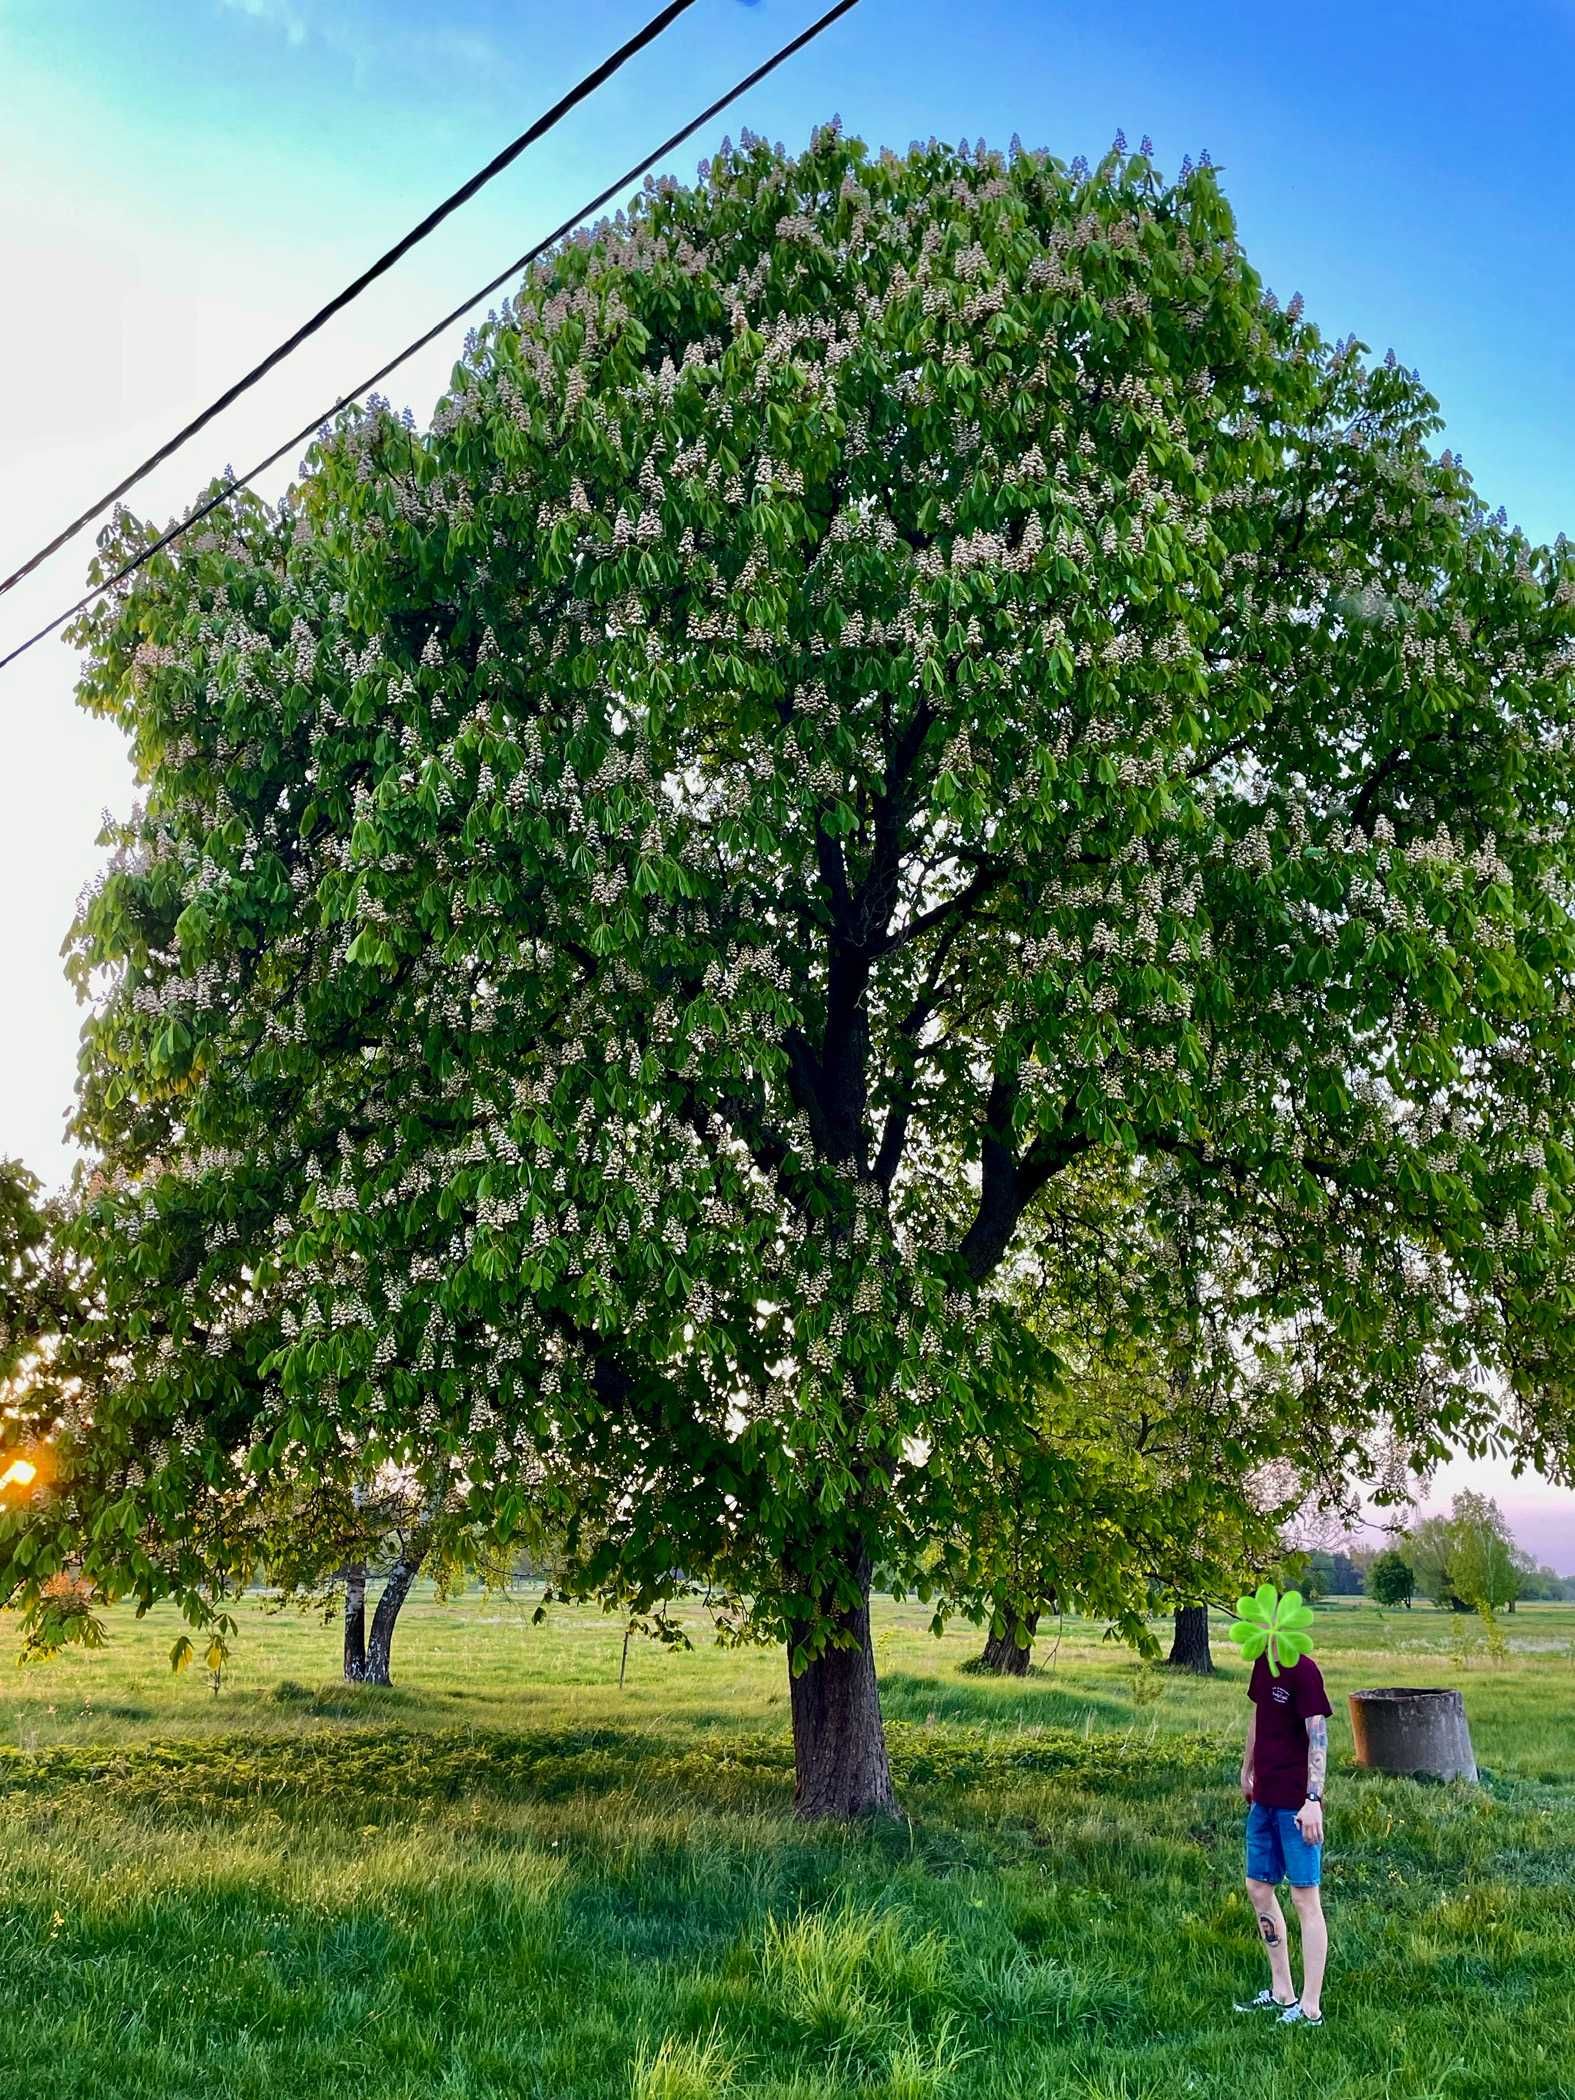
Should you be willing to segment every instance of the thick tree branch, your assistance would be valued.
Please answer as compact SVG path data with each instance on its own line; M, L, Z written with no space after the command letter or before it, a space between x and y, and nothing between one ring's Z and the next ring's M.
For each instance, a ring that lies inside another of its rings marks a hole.
M946 997L942 987L942 973L964 923L959 917L948 924L935 946L926 980L897 1029L904 1064L896 1074L874 1168L875 1179L883 1191L889 1191L901 1161L916 1093L919 1064L918 1052L909 1049Z
M1005 869L994 863L980 867L970 882L960 891L883 936L877 946L876 955L885 956L911 944L936 927L956 922L965 922L970 908L983 900L1005 878Z
M935 715L928 698L922 700L889 753L882 791L872 810L873 839L868 867L858 889L853 908L854 935L860 947L872 956L880 952L897 899L903 840L909 811L911 776Z
M815 834L818 865L831 908L833 925L839 933L846 934L852 925L853 907L847 877L845 856L840 840L832 838L817 821Z
M1051 1177L1092 1146L1092 1140L1079 1132L1061 1132L1039 1136L1019 1159L1013 1150L1011 1125L1019 1090L1016 1073L997 1070L987 1099L981 1142L981 1194L975 1216L957 1251L971 1280L981 1282L1000 1262L1026 1206Z
M1409 761L1413 755L1409 747L1401 746L1390 751L1375 765L1352 803L1350 820L1353 827L1370 832L1375 802L1385 786Z

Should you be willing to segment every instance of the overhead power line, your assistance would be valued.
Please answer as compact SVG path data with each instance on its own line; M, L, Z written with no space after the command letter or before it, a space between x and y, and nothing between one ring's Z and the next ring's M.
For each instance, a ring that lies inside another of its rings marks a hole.
M116 586L309 439L340 409L370 390L513 277L518 275L582 222L647 173L737 99L782 65L858 4L858 0L838 0L836 4L568 218L550 233L371 375L304 426L248 471L210 498L0 660L1 671Z
M296 350L519 157L633 57L663 33L695 0L669 0L669 4L569 91L343 289L110 490L109 490L0 583L0 597L13 588Z

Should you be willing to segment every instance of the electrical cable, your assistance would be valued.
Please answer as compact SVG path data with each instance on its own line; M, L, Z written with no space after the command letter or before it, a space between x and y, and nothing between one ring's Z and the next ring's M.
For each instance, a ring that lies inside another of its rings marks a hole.
M33 571L297 349L521 155L641 50L657 38L695 0L669 0L669 4L424 218L364 271L125 477L0 583L0 598Z
M1 671L117 585L311 437L351 401L363 395L513 277L518 275L583 221L640 178L740 96L751 89L857 5L859 0L838 0L836 4L677 131L446 316L243 475L198 507L0 660Z

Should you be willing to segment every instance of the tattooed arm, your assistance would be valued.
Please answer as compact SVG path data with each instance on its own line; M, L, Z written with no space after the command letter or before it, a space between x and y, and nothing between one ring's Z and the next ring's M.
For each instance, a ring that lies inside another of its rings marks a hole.
M1250 1710L1249 1721L1240 1773L1240 1788L1244 1798L1249 1802L1253 1799L1254 1764L1257 1710L1254 1705Z
M1308 1743L1308 1795L1321 1800L1326 1777L1328 1750L1328 1734L1327 1717L1315 1714L1306 1720Z
M1327 1769L1328 1747L1327 1717L1320 1715L1307 1717L1306 1728L1308 1743L1308 1798L1297 1814L1297 1822L1306 1841L1311 1844L1321 1844L1323 1833L1323 1814L1322 1799Z

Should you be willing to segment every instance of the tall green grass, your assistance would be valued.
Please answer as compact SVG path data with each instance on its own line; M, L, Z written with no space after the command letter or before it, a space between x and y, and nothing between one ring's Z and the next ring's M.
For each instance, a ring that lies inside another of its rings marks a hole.
M1206 1684L1135 1666L1086 1627L1064 1628L1053 1666L1009 1686L958 1674L976 1639L962 1629L936 1645L904 1609L877 1615L893 1755L908 1821L883 1830L807 1830L792 1823L785 1687L775 1655L636 1648L619 1691L620 1628L587 1612L529 1627L529 1603L421 1597L407 1611L392 1694L336 1685L333 1629L248 1608L235 1671L220 1690L167 1674L168 1624L116 1620L109 1649L0 1680L0 2091L9 2100L671 2100L1029 2100L1029 2096L1365 2100L1572 2100L1575 2090L1575 1610L1521 1610L1504 1659L1465 1649L1444 1614L1321 1613L1317 1648L1337 1703L1326 1896L1335 1942L1322 2031L1282 2033L1231 2012L1262 1965L1240 1881L1236 1760L1245 1676L1237 1666ZM1341 1694L1364 1682L1460 1682L1487 1782L1473 1791L1352 1774Z

